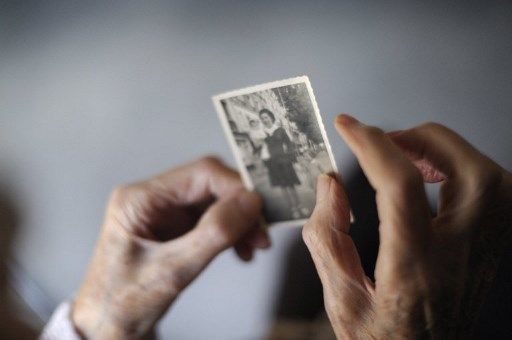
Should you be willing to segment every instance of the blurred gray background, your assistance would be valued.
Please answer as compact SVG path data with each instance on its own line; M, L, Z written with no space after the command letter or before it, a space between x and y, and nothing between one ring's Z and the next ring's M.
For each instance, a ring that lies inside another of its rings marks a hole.
M405 128L427 121L438 121L458 131L505 167L512 169L512 4L508 1L417 1L182 1L178 2L124 1L95 2L79 1L0 1L0 188L15 200L21 217L12 259L22 274L40 289L46 303L39 313L44 320L53 306L72 296L80 283L102 221L105 203L112 188L120 183L140 179L208 153L217 154L230 164L235 164L209 96L227 90L304 74L309 75L342 174L349 179L356 162L330 124L338 112L349 112L364 121L389 129ZM168 339L261 339L273 319L289 246L300 240L300 229L272 230L273 249L257 255L252 264L241 264L230 251L219 257L181 297L162 322L161 332Z

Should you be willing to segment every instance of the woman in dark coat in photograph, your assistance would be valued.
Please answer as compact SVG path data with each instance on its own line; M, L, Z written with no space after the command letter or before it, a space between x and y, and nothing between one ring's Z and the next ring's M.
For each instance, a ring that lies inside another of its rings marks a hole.
M303 217L297 192L295 186L301 184L299 179L293 166L295 160L294 145L284 128L276 124L275 114L267 109L262 109L259 113L259 117L263 124L266 136L264 140L265 146L262 152L261 156L267 168L271 186L282 188L283 195L291 210L291 218L298 218Z

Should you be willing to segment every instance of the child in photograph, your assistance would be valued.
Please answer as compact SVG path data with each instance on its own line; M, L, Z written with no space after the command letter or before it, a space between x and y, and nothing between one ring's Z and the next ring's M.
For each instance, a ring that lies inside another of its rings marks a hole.
M260 177L261 176L265 176L265 170L263 165L263 161L269 158L268 151L264 140L266 136L260 124L260 121L256 119L249 119L249 130L248 134L252 148L251 158L253 167L250 169L254 176ZM245 161L244 159L244 164L246 164Z
M250 137L255 149L260 149L264 144L264 140L266 136L264 131L262 129L259 121L255 119L251 119L249 122L250 129L249 134Z
M274 113L267 109L262 109L259 113L260 119L263 125L263 130L266 136L264 140L266 149L268 152L268 158L266 159L261 155L268 170L268 174L271 186L281 188L286 201L291 208L292 218L299 218L305 216L301 208L299 198L295 186L301 184L293 165L295 158L294 151L295 147L284 128L277 124Z

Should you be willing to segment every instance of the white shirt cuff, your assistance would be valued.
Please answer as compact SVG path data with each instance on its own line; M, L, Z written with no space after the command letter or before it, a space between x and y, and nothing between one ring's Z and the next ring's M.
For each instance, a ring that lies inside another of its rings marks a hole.
M43 330L42 334L40 335L39 340L55 340L59 339L74 340L81 340L81 338L77 332L71 320L71 302L65 302L61 303L55 311Z

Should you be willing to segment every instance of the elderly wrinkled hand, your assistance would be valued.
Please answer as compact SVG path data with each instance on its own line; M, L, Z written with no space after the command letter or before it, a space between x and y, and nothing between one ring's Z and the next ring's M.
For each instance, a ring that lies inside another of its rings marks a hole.
M346 115L340 115L336 121L336 128L354 153L376 194L379 219L380 246L375 272L375 283L366 277L353 241L349 235L349 204L342 187L335 179L325 176L319 178L317 190L317 204L312 216L303 230L303 237L312 255L324 288L325 307L337 337L345 339L363 339L468 338L486 291L495 274L499 257L512 238L512 175L478 151L456 133L441 125L430 123L412 129L387 134L377 128L365 125ZM430 210L423 182L441 182L437 212L435 217Z
M250 260L255 248L267 248L270 244L267 233L260 226L260 212L262 204L260 198L244 189L238 174L213 158L208 157L193 163L177 168L145 181L120 187L114 191L108 204L104 223L89 270L74 302L72 318L77 329L85 338L137 338L147 335L183 289L222 251L232 246L243 260Z

